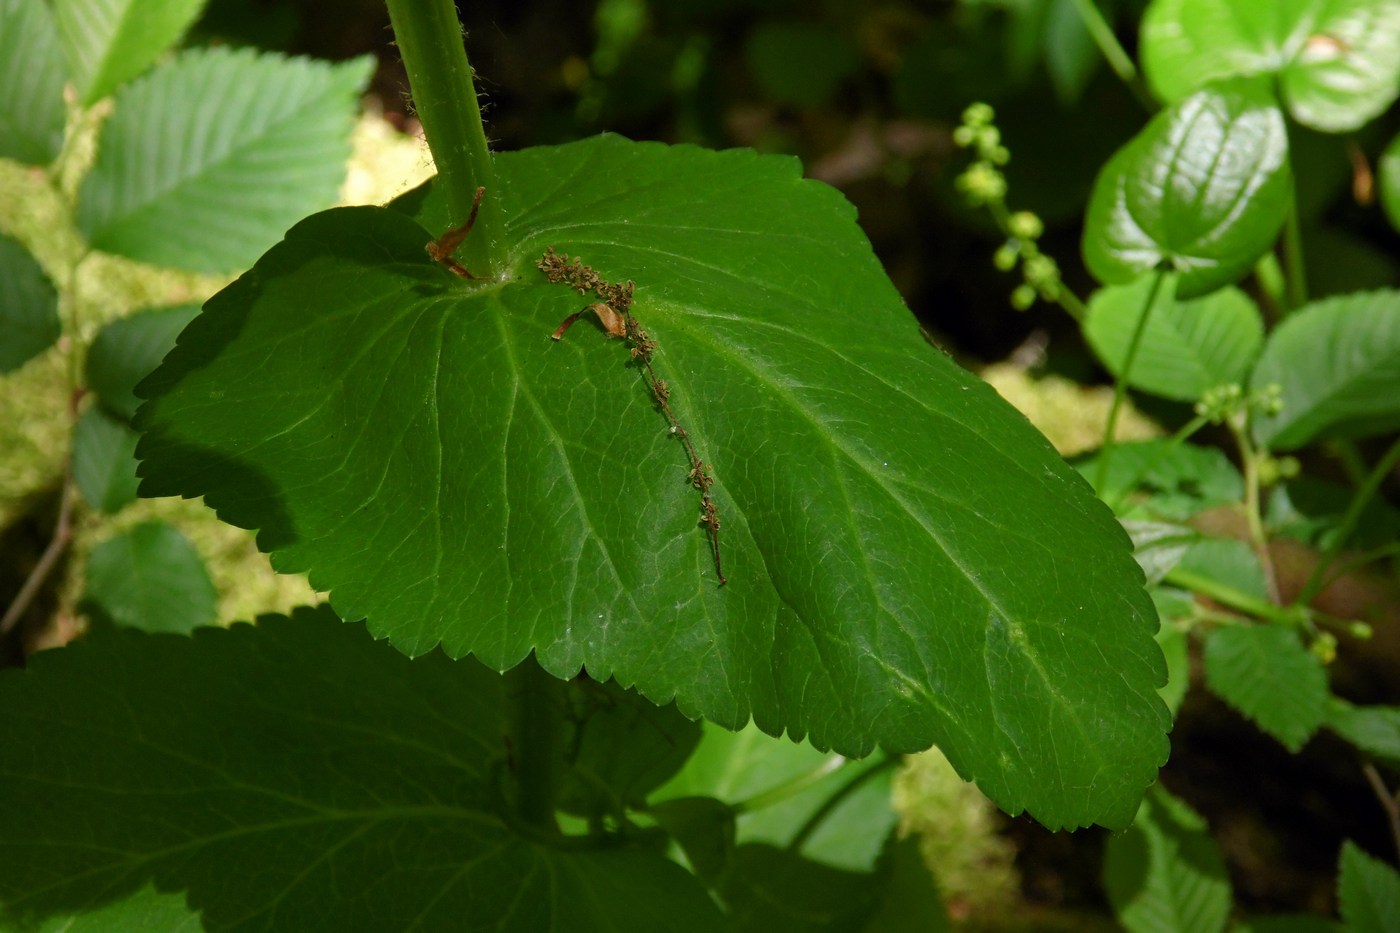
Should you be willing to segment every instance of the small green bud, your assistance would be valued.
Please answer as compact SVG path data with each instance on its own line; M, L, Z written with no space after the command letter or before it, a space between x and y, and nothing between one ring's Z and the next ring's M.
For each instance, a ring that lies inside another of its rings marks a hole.
M1354 638L1360 640L1368 640L1372 638L1373 634L1373 627L1366 623L1361 621L1352 621L1348 627L1348 633Z
M1027 284L1022 284L1011 293L1010 304L1018 311L1028 310L1035 302L1037 298L1037 292L1035 288Z
M956 145L962 148L966 148L972 145L976 140L976 132L972 127L964 125L954 130L953 139Z
M1329 632L1322 632L1315 638L1310 647L1310 651L1325 664L1330 664L1336 659L1337 638Z
M1036 240L1044 233L1043 223L1037 215L1028 211L1019 211L1011 215L1008 221L1008 229L1012 236L1025 240Z
M1301 467L1297 457L1285 456L1276 460L1279 476L1284 480L1296 478L1300 475Z
M995 117L995 111L991 106L983 102L977 102L966 108L961 119L964 125L976 127L991 124Z
M1015 268L1020 253L1019 246L1009 242L996 249L993 259L994 265L999 271L1008 272Z
M1040 253L1025 258L1024 274L1026 281L1039 289L1059 281L1060 273L1057 265L1053 258Z

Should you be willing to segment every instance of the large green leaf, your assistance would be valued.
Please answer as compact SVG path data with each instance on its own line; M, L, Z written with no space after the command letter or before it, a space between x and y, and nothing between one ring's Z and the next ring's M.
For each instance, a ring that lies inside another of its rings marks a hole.
M747 721L851 755L921 749L935 742L997 802L1050 824L1125 823L1166 752L1155 619L1121 528L1047 443L987 387L926 345L837 192L801 178L795 160L603 138L497 156L495 195L507 218L508 263L473 283L427 260L428 230L392 210L349 207L307 218L248 275L211 300L141 391L154 399L138 413L144 494L202 496L229 522L253 529L281 572L306 572L341 612L414 655L436 646L504 669L532 650L556 676L587 669L734 729ZM608 280L636 280L635 313L659 346L655 366L670 385L670 404L715 476L726 586L720 587L687 457L621 346L583 322L558 343L548 337L586 299L546 279L534 263L550 247L584 255Z
M188 931L167 899L154 904L148 889L182 893L208 930L646 930L718 930L719 915L700 885L651 846L553 847L518 834L499 812L495 773L506 764L502 678L472 661L452 662L438 653L413 661L322 610L227 629L201 629L191 638L116 631L31 659L29 671L0 673L0 761L0 918L18 930L41 918L105 911L109 930Z
M80 102L85 105L94 103L141 73L178 40L203 7L205 0L54 0L54 12Z
M102 622L158 632L185 633L216 621L217 594L197 549L177 530L164 522L148 521L115 535L94 548L87 562L83 608Z
M1272 245L1284 221L1292 195L1285 124L1267 83L1257 79L1236 79L1205 87L1155 116L1143 130L1112 157L1099 174L1088 206L1083 243L1084 256L1092 272L1106 283L1125 284L1163 264L1181 273L1176 292L1184 298L1199 295L1235 281Z
M63 95L66 76L52 13L47 4L33 0L0 0L0 158L14 159L32 165L46 165L56 157L62 144L66 116Z
M187 52L118 93L112 117L103 125L96 164L81 186L77 216L80 229L96 248L157 264L207 272L229 272L245 268L300 216L334 203L349 153L349 136L358 92L367 78L371 61L362 58L335 65L224 48Z
M1275 76L1288 109L1300 123L1328 132L1355 130L1386 109L1400 90L1400 2L1396 0L1269 0L1263 3L1234 0L1154 0L1143 17L1141 48L1144 68L1154 90L1166 101L1174 101L1217 79L1242 74Z
M1303 646L1295 632L1279 625L1259 624L1237 624L1215 629L1205 638L1204 671L1210 689L1238 711L1294 752L1298 751L1325 720L1328 698L1326 673L1320 660Z
M1150 790L1131 828L1126 833L1109 838L1105 852L1104 886L1121 924L1132 933L1210 933L1224 929L1231 907L1230 886L1221 854L1208 832L1204 819L1183 802L1159 786Z
M1128 377L1129 385L1163 397L1183 401L1198 400L1208 389L1229 383L1242 383L1263 341L1263 320L1253 301L1238 288L1225 288L1195 300L1181 301L1172 296L1174 289L1165 286L1159 289L1141 336L1141 343ZM1154 275L1150 273L1127 285L1102 287L1092 297L1083 331L1098 357L1115 375L1119 375L1152 287Z
M10 372L50 347L59 338L61 327L57 307L57 291L39 264L22 244L8 236L0 235L0 335L0 373Z
M1359 437L1400 428L1400 291L1388 289L1335 297L1310 304L1283 322L1268 338L1251 379L1254 387L1282 386L1282 408L1275 414L1257 414L1252 424L1256 439L1276 450L1293 450L1321 437Z

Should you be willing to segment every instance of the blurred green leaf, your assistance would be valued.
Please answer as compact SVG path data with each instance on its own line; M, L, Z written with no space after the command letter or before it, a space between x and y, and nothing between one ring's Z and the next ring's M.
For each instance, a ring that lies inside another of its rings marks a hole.
M1227 287L1197 299L1185 301L1173 297L1174 288L1169 280L1157 291L1128 380L1129 384L1144 391L1178 401L1195 401L1211 388L1230 383L1243 384L1264 339L1263 320L1254 302L1238 288ZM1092 296L1083 332L1099 358L1117 377L1151 290L1155 273L1147 273L1128 285L1102 287Z
M427 257L428 230L396 210L345 207L306 218L245 277L209 301L160 368L139 387L143 494L202 496L230 523L259 529L258 542L282 572L306 571L341 611L413 655L436 645L506 668L533 650L551 673L616 677L650 697L732 728L746 721L855 756L937 745L994 800L1053 825L1085 819L1125 822L1167 752L1152 611L1120 526L1046 442L988 387L925 344L841 196L802 177L796 160L603 138L495 156L506 262L475 283L454 275ZM622 347L583 322L558 343L547 338L582 299L535 266L548 247L582 257L607 280L637 282L635 312L653 340L672 408L714 475L726 585L721 587L684 452Z
M61 326L57 309L57 291L37 261L19 241L0 233L0 331L5 335L0 342L0 373L13 371L52 346L60 336Z
M153 520L123 531L96 546L88 558L82 608L102 622L152 632L186 633L216 621L218 597L199 553L175 527Z
M894 768L886 767L880 756L860 761L847 761L840 756L821 752L806 744L768 736L752 724L736 733L706 724L702 742L680 772L654 794L657 799L711 797L738 806L737 842L789 846L802 828L836 792L877 766L882 772L864 780L825 817L803 843L798 854L840 868L864 872L872 868L891 829L899 822L891 804L891 780ZM743 806L757 798L763 801L761 805ZM764 799L776 791L775 799Z
M367 79L371 62L367 57L336 64L217 48L186 52L121 91L101 131L97 161L79 190L78 227L95 248L156 264L205 272L230 272L246 268L301 216L334 203L344 174L357 95Z
M1231 888L1220 851L1209 834L1204 819L1158 784L1149 790L1131 827L1124 833L1111 836L1106 843L1104 859L1104 888L1120 923L1131 933L1213 933L1224 930L1231 908Z
M12 159L31 165L47 165L57 156L62 144L66 119L63 90L67 78L51 9L46 3L29 0L0 0L0 158Z
M1400 3L1395 0L1269 0L1265 2L1238 2L1234 0L1154 0L1143 17L1141 55L1150 84L1162 99L1171 103L1215 80L1236 75L1275 75L1288 110L1300 123L1328 132L1354 131L1387 108L1400 90Z
M142 73L179 39L204 6L204 0L53 0L58 30L81 105L91 105Z
M1338 887L1338 898L1342 920L1348 933L1393 933L1400 914L1400 874L1390 865L1366 853L1348 839L1343 844L1340 857Z
M1129 519L1122 521L1134 544L1134 554L1145 575L1149 587L1161 582L1165 577L1180 561L1192 543L1201 537L1193 528L1177 524Z
M1281 386L1283 407L1276 415L1257 414L1251 423L1256 440L1274 450L1292 450L1321 438L1369 436L1400 428L1400 291L1389 289L1336 297L1309 304L1288 318L1269 336L1250 380L1254 389Z
M1190 298L1230 284L1247 272L1276 239L1290 205L1292 185L1284 121L1267 82L1256 79L1234 79L1204 88L1156 115L1135 138L1118 151L1101 170L1087 210L1083 243L1084 257L1091 271L1105 283L1126 284L1163 264L1179 273L1177 295Z
M1327 677L1321 661L1301 644L1296 633L1282 626L1267 624L1236 624L1216 628L1205 637L1204 669L1207 686L1220 698L1294 753L1300 749L1324 722L1328 700Z
M97 406L91 406L84 411L74 427L73 436L72 466L74 479L84 499L91 507L105 514L113 514L136 499L138 484L135 454L138 437L126 422L113 417Z
M1162 624L1157 637L1158 644L1162 649L1167 662L1169 675L1167 684L1158 690L1175 718L1189 688L1191 671L1188 640L1184 628L1171 622L1172 616L1159 609L1162 615ZM1194 605L1189 595L1175 590L1166 590L1160 587L1153 590L1154 602L1161 593L1170 592L1184 597L1188 606Z
M652 806L648 812L657 822L679 845L696 875L709 885L715 884L727 866L736 843L735 817L730 807L723 802L710 797L674 797Z
M1379 759L1392 766L1400 766L1400 706L1357 706L1336 697L1329 697L1324 725L1369 756Z
M102 328L92 342L85 360L87 385L109 411L129 420L140 403L133 390L138 382L150 374L175 344L177 335L199 311L199 303L143 310L108 323Z
M1117 443L1111 454L1103 486L1096 491L1125 518L1184 520L1214 507L1241 501L1244 494L1243 480L1238 470L1221 449L1162 439ZM1076 461L1076 467L1086 477L1097 482L1099 454Z
M1345 928L1335 921L1315 915L1305 914L1285 914L1252 919L1233 928L1235 933L1345 933Z
M854 72L859 62L855 49L845 37L827 25L797 21L761 23L750 32L745 45L746 60L760 90L774 103L810 107L820 106L831 98L842 82Z
M0 671L0 748L12 750L0 775L0 921L22 929L43 919L108 910L106 930L188 933L191 919L165 898L153 904L150 888L187 897L203 929L253 931L449 929L478 928L524 933L553 929L719 931L722 918L700 883L647 844L555 845L520 834L502 814L496 772L505 767L503 678L470 659L453 662L436 652L413 661L324 608L178 636L102 630L73 645L34 656L27 671Z
M1177 565L1180 569L1224 585L1241 593L1259 600L1268 600L1267 582L1257 555L1249 545L1241 540L1204 537L1193 541Z
M1074 0L1050 0L1042 33L1043 52L1048 72L1056 95L1062 103L1072 103L1079 100L1092 77L1102 62L1102 54L1086 27ZM1112 23L1117 4L1111 0L1086 0L1099 7L1108 22Z
M1267 527L1275 534L1289 536L1323 549L1330 547L1356 491L1354 487L1342 483L1326 481L1303 475L1275 487L1269 498L1265 519ZM1400 537L1400 511L1382 499L1376 498L1370 501L1359 517L1346 542L1349 546L1362 549L1384 546Z

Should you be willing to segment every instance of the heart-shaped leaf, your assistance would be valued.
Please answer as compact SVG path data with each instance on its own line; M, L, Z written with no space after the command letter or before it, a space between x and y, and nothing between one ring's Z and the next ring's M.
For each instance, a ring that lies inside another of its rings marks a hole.
M1265 2L1239 2L1235 0L1154 0L1143 16L1141 50L1144 69L1154 90L1164 101L1173 102L1217 79L1238 75L1274 75L1289 111L1301 123L1330 133L1355 130L1385 110L1400 92L1400 0L1269 0Z
M1087 212L1083 244L1084 257L1092 272L1106 283L1125 284L1163 263L1180 273L1177 295L1190 298L1236 281L1272 245L1284 221L1292 197L1285 123L1265 80L1237 79L1214 84L1180 101L1158 115L1110 159L1098 176Z
M0 673L0 750L0 927L33 930L41 919L88 915L108 922L93 929L172 933L188 930L195 911L202 929L251 931L449 929L718 931L721 916L700 884L650 844L556 847L519 833L503 815L495 773L505 767L503 678L471 661L453 662L438 654L412 661L325 610L300 610L294 615L179 637L118 630L33 658L29 670Z
M558 677L587 669L734 729L753 715L762 727L859 757L879 744L900 752L937 744L998 803L1056 826L1091 821L1123 825L1166 752L1153 612L1120 527L1038 433L984 385L926 345L837 192L801 178L794 160L602 139L496 157L507 263L469 281L428 260L429 232L404 215L375 207L332 210L303 221L247 275L208 303L140 392L154 399L138 412L145 495L202 495L228 521L254 529L280 571L307 572L345 618L360 618L410 655L441 645L502 670L532 651ZM653 361L687 440L711 468L726 586L720 587L691 459L623 347L586 322L552 342L557 324L589 302L536 268L547 247L581 255L608 282L636 281L634 313L657 346Z

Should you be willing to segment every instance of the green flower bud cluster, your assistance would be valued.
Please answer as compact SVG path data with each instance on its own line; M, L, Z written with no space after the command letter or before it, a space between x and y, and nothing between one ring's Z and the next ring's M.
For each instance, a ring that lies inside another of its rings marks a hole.
M1277 384L1271 384L1245 393L1239 384L1233 383L1214 387L1206 391L1195 405L1195 413L1215 424L1219 424L1234 419L1242 420L1245 415L1251 412L1266 415L1277 415L1283 408L1282 387ZM1289 468L1282 461L1278 461L1280 469L1286 472ZM1279 473L1279 478L1289 478L1290 473Z
M996 113L986 103L975 103L965 110L962 124L954 131L953 138L958 147L975 149L978 157L969 168L955 180L955 184L973 206L998 205L1003 204L1007 190L1006 180L999 168L1009 162L1009 151L1001 144L1000 133L993 121Z

